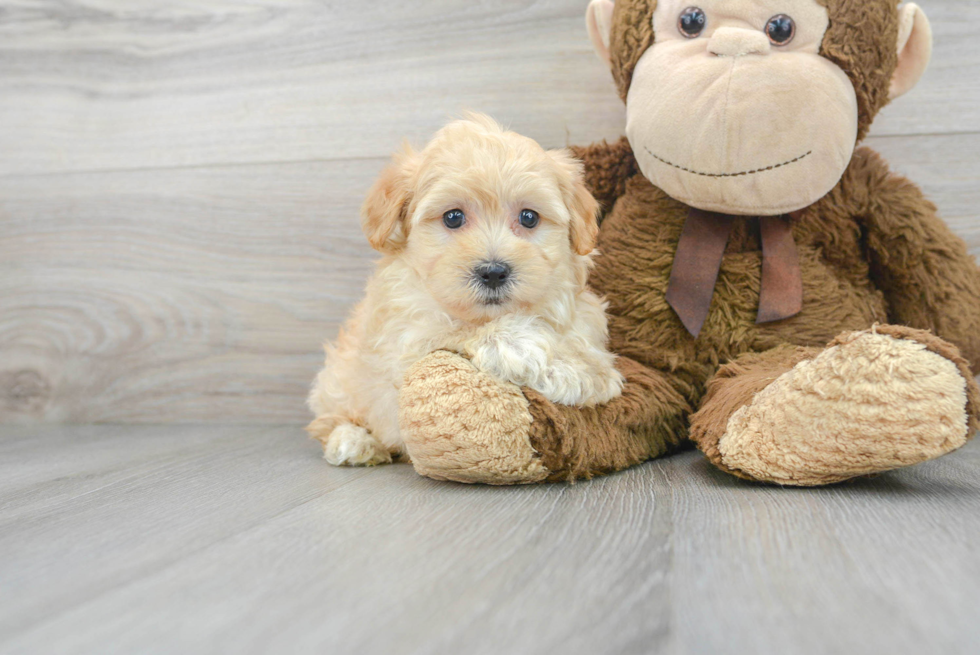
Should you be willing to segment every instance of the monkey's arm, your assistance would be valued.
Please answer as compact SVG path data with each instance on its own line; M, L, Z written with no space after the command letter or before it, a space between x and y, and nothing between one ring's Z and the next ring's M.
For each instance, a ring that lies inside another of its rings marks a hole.
M613 143L600 142L585 146L571 146L570 149L575 156L583 161L585 169L585 184L601 206L600 220L610 211L618 198L623 195L628 180L639 172L629 141L625 136Z
M410 368L400 395L400 421L406 448L418 472L431 478L491 484L517 484L556 480L572 480L620 470L679 448L686 435L686 416L691 409L668 375L623 357L617 358L617 367L626 380L622 395L601 406L585 408L554 404L535 391L501 383L460 356L444 351L435 351Z
M587 478L624 469L646 460L664 455L679 448L687 433L685 418L690 411L689 405L666 374L646 367L628 358L619 357L617 367L626 381L620 396L603 405L587 408L575 407L553 403L534 391L524 390L533 419L529 431L530 443L549 472L548 479L554 481Z
M930 331L957 346L976 373L980 368L980 270L964 244L937 215L936 207L924 197L920 189L907 179L891 172L880 156L868 154L867 205L864 214L868 257L874 282L883 291L888 305L890 322Z

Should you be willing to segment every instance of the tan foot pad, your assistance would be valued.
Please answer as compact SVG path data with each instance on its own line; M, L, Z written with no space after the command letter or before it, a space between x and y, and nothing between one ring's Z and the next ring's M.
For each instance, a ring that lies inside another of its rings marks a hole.
M427 356L410 369L400 395L400 419L402 436L417 473L436 479L472 483L499 484L521 484L543 481L549 473L531 446L528 434L532 419L526 398L517 386L500 382L475 368L469 360L449 352L440 351Z
M963 445L968 437L967 384L955 363L915 341L867 331L846 336L812 360L806 360L782 375L732 416L718 445L724 464L759 479L786 485L815 486L910 465L941 456Z

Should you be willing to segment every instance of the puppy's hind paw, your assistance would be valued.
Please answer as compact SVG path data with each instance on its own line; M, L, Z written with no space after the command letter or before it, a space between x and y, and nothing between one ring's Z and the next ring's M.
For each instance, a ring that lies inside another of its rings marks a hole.
M324 443L324 458L331 464L337 466L370 466L391 463L392 459L388 450L364 428L350 423L343 423L334 428Z

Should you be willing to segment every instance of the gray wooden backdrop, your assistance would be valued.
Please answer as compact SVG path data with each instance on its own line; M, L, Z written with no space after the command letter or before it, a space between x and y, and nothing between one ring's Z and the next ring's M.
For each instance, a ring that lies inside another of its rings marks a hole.
M0 422L299 422L305 420L304 395L320 361L320 342L331 336L360 292L374 257L358 229L357 209L371 181L403 138L422 144L447 118L467 108L483 110L550 147L620 136L624 114L607 72L592 55L582 20L587 0L305 1L301 0L0 0ZM980 8L977 0L921 0L937 35L934 62L921 86L882 113L868 142L926 189L951 225L980 254Z

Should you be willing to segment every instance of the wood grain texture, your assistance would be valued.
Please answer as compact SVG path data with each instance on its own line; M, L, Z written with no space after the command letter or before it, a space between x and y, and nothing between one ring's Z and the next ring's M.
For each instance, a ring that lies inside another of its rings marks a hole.
M466 0L332 2L264 0L234 1L7 0L0 11L0 168L0 175L78 170L165 167L209 164L384 157L405 137L422 140L464 107L484 110L551 147L617 137L622 133L622 109L607 72L592 53L584 26L585 0L491 0L477 3ZM980 124L980 77L977 73L979 47L972 27L980 23L980 4L971 0L921 0L935 27L935 62L920 87L885 111L874 130L878 135L974 132Z
M397 2L234 1L124 3L117 0L55 1L14 2L0 17L0 123L7 126L0 138L0 157L0 174L371 157L385 157L404 138L424 139L450 116L470 107L485 110L552 145L591 140L597 134L617 137L622 128L620 105L609 76L594 57L584 28L584 0L522 0Z
M305 391L322 359L321 341L336 333L336 327L359 296L374 256L362 237L356 213L363 193L384 162L362 159L350 162L70 175L53 182L49 176L0 181L0 412L9 420L40 418L53 421L210 420L220 417L239 422L302 420Z
M403 136L420 145L454 112L465 107L486 110L550 147L620 136L624 114L608 75L591 52L583 25L584 0L376 2L99 0L8 0L0 4L0 422L301 422L307 418L302 399L321 359L320 348L359 297L374 258L357 226L357 211L366 190ZM937 33L934 64L919 88L884 110L869 142L934 198L946 220L980 254L980 74L980 44L968 26L980 22L980 3L963 0L922 0Z
M408 464L359 470L330 468L297 428L115 426L7 427L0 433L0 653L421 653L796 653L974 654L980 647L976 610L980 597L980 570L973 546L980 538L980 443L943 459L869 480L818 490L781 489L744 483L715 470L692 451L587 483L497 489L434 482L417 476Z

